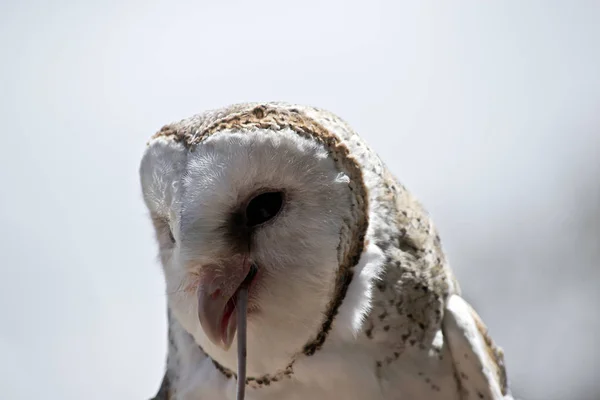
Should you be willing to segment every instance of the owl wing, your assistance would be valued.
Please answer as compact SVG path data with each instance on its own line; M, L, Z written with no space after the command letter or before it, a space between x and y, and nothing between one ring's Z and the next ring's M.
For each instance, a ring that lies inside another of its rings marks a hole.
M508 389L506 372L503 353L501 349L497 347L489 335L486 327L477 313L461 296L455 294L450 297L446 305L443 322L443 331L452 355L453 362L458 379L461 385L463 400L478 399L493 399L514 400Z

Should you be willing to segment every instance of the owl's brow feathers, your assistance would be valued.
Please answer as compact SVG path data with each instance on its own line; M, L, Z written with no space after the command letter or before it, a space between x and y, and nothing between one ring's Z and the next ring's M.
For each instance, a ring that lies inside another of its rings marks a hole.
M351 220L345 220L340 233L340 242L338 248L338 267L333 295L328 305L320 331L303 347L302 352L293 357L287 368L272 375L268 375L258 378L248 377L245 383L250 384L256 382L258 386L291 375L293 363L300 354L311 356L322 347L331 328L335 317L352 280L354 267L358 262L365 246L364 241L368 224L368 193L359 164L350 154L348 147L334 134L295 107L281 103L259 104L254 103L234 105L216 112L205 114L165 126L150 139L163 138L181 143L190 151L197 145L214 133L225 130L246 130L250 128L266 129L276 131L288 128L301 136L315 140L322 144L330 154L337 168L349 176L349 188L352 193ZM216 367L228 377L235 376L233 372L213 361Z

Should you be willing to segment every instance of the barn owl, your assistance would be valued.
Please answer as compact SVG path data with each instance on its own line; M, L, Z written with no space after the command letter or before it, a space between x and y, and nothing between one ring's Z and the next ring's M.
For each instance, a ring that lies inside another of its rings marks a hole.
M313 107L274 102L239 104L203 113L165 126L150 138L140 164L141 191L156 232L167 292L168 348L165 372L156 400L198 400L235 399L237 357L235 303L237 290L253 267L257 271L248 288L246 398L259 400L282 399L420 400L511 399L502 350L493 342L477 312L463 299L432 221L418 201L393 176L382 161L347 123L333 113Z

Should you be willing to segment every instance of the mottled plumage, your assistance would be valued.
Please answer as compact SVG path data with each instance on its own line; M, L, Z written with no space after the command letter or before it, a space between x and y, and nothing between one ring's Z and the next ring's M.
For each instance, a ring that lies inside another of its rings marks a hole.
M195 311L186 289L198 284L193 279L209 260L232 256L246 253L266 266L263 279L256 290L256 317L249 316L247 399L255 399L489 399L510 399L502 351L494 344L476 313L462 298L431 219L416 199L394 178L376 154L346 123L332 113L315 108L281 103L240 104L208 112L163 127L149 142L141 167L143 193L156 228L169 295L169 346L165 376L156 400L233 399L235 383L235 345L226 351L215 346L192 317ZM238 207L255 188L274 185L290 192L283 215L262 231L248 234L249 246L227 230L226 213L218 207ZM216 255L207 256L199 249L210 241ZM318 263L317 253L322 252L323 264ZM217 191L214 199L206 192ZM229 166L239 162L242 168Z

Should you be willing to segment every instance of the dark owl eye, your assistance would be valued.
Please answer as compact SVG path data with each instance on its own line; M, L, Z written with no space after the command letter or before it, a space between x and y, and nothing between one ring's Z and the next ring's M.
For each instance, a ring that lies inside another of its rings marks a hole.
M169 227L168 229L169 237L170 241L174 244L176 241L173 234L171 229Z
M270 220L278 214L282 207L283 203L283 192L266 192L254 197L247 206L246 211L246 223L248 227L259 225Z

